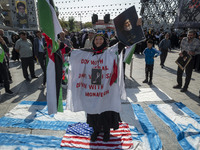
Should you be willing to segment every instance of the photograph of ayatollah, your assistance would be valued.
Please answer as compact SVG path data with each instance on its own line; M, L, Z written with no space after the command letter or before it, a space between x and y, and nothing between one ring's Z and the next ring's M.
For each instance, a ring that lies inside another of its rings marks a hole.
M145 40L145 37L142 29L140 25L139 27L137 24L138 18L137 13L135 7L136 6L133 6L131 7L119 15L114 19L114 22L116 30L117 36L122 43L128 46L132 45L141 41Z

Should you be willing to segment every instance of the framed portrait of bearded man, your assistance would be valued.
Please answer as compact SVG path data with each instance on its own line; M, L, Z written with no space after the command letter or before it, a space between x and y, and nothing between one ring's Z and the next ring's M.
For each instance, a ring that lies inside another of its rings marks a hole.
M28 21L27 8L26 1L20 0L22 1L18 1L18 0L16 2L16 13L17 23L18 21L17 27L24 29L24 28L28 28Z
M128 46L132 45L145 40L145 36L142 27L139 25L137 25L138 17L135 7L136 6L132 6L120 14L115 18L114 19L114 24L115 26L118 39L124 44Z

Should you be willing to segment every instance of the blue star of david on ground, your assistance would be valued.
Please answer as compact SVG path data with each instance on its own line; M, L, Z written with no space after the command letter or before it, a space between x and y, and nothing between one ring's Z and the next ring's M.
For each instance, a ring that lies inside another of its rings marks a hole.
M195 138L200 137L200 129L195 128L192 124L184 125L182 124L178 124L179 128L181 128L182 129L179 134L177 138L180 140L189 136L194 139L197 139ZM194 131L189 130L191 129Z
M48 118L53 118L54 116L54 114L49 115L48 112L47 107L46 107L41 110L36 110L35 118L39 118L45 116Z

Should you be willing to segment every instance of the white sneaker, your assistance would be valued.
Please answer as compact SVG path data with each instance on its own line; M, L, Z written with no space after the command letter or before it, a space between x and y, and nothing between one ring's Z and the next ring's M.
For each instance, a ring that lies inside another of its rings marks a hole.
M44 89L46 86L42 84L42 85L39 86L38 89Z

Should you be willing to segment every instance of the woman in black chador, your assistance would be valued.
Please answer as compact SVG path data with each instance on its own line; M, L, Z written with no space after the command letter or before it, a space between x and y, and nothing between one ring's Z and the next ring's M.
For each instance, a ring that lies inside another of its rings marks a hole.
M110 128L112 128L115 130L119 128L119 122L121 122L120 116L119 113L112 111L106 111L99 114L87 114L87 122L91 128L92 126L94 131L93 134L91 136L91 141L96 141L98 136L100 132L102 132L104 133L103 137L103 141L105 142L109 141L110 137ZM99 34L95 36L93 42L93 50L95 51L94 55L97 55L102 53L106 50L107 46L107 44L106 40L104 36L100 34ZM117 51L120 53L124 46L123 44L119 43L118 46L119 50Z

